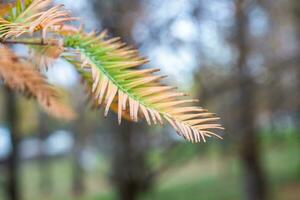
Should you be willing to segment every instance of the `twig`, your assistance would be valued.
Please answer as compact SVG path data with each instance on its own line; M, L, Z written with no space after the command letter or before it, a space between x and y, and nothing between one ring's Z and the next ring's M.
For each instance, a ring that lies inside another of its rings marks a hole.
M17 40L1 40L0 38L0 43L5 44L19 44L30 45L45 46L56 46L58 45L54 43L56 42L52 42L38 41L39 42L33 41Z

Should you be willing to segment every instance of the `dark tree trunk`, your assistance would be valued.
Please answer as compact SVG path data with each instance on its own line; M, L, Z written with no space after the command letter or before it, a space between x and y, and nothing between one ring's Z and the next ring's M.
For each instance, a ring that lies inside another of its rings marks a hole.
M73 156L74 161L73 166L73 182L72 187L73 195L76 196L81 196L83 195L85 190L84 183L84 171L82 167L81 158L82 151L80 147L77 145L81 145L79 144L78 144L80 140L77 139L77 142L75 142L74 153L74 158Z
M6 191L7 199L10 200L20 200L19 187L19 177L18 173L19 163L18 149L19 143L19 139L20 135L18 131L18 119L17 104L17 100L15 94L10 89L6 88L5 87L6 99L6 119L8 128L9 128L11 140L11 152L8 158L7 163L7 174Z
M84 182L84 171L82 167L81 158L82 151L80 147L76 145L80 142L76 142L75 145L74 149L74 153L73 175L73 182L72 187L73 195L76 196L81 196L83 195L85 191ZM79 141L81 140L76 140Z
M113 139L115 144L114 143L113 170L112 179L115 184L116 185L120 200L136 200L140 194L148 189L151 181L148 177L149 177L149 170L146 164L145 157L145 153L147 150L147 144L145 144L146 139L146 134L142 132L144 128L140 125L135 124L135 126L139 126L138 131L133 130L133 126L130 122L124 121L119 128L120 131L115 131Z
M15 94L10 89L5 87L6 105L6 120L10 133L11 147L11 151L9 156L7 160L7 168L6 191L6 196L8 200L20 200L19 187L19 177L18 173L19 163L18 149L19 143L19 138L20 136L18 130L18 118L19 120L17 109L17 100ZM6 3L11 2L10 0L2 0L1 3Z
M52 181L51 176L52 178L51 170L51 166L50 159L46 154L44 147L44 143L47 138L49 135L49 129L47 123L47 119L46 115L40 112L39 115L39 139L40 144L39 149L40 153L39 157L40 173L40 191L44 194L50 194L52 189Z
M240 154L244 176L244 183L247 200L262 200L266 199L266 186L265 179L260 160L259 147L256 137L256 133L254 121L255 121L255 108L254 104L255 92L255 85L247 65L247 59L249 51L249 45L247 44L248 20L246 8L246 1L242 0L236 0L236 45L239 52L239 55L236 67L238 91L239 92L238 99L238 108L239 114L237 119L238 131L240 131L241 136L240 145Z
M81 114L74 127L74 139L75 143L73 149L73 182L72 187L73 195L78 197L83 195L85 191L84 180L84 170L82 164L82 153L83 151L85 138L84 133L84 118L82 114Z

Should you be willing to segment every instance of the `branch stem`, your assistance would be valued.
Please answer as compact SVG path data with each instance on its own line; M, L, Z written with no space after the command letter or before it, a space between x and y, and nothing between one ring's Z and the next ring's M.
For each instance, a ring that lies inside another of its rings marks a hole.
M32 41L23 39L25 40L1 40L0 38L0 43L5 44L18 44L29 45L44 46L57 46L57 43L53 42L45 42L44 40L36 41L37 40Z

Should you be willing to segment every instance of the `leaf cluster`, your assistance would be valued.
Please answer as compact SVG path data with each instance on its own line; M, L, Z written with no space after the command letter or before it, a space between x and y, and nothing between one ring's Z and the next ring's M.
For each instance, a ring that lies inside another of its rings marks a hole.
M145 58L140 56L138 51L122 42L120 38L108 38L106 31L99 33L94 32L86 33L83 28L70 26L68 22L75 20L63 7L63 5L52 5L50 0L18 0L13 4L8 4L0 6L0 39L3 44L10 43L19 43L26 44L30 47L32 54L29 60L41 69L50 66L52 61L61 58L70 62L85 81L95 103L104 106L104 115L108 115L110 108L118 113L118 122L121 123L122 118L129 118L135 122L141 118L146 120L149 125L158 123L163 124L165 120L172 125L179 135L192 142L206 141L206 137L214 136L222 138L213 131L224 128L217 122L219 118L205 109L195 105L197 100L188 98L187 94L177 91L176 87L164 85L160 81L166 77L158 74L159 69L146 69L140 67L149 61ZM23 82L17 83L10 80L20 79L16 72L18 67L25 68L6 46L0 49L8 55L0 57L7 63L0 62L0 74L3 80L14 89L20 90L33 96L43 105L40 96L47 100L47 105L58 106L43 94L47 91L51 94L49 87L45 85L45 79L39 78L33 79L39 81L34 85L40 85L39 90L28 87L30 80L33 76L23 76ZM35 75L40 76L38 72L26 66ZM59 111L52 107L48 106L53 114Z

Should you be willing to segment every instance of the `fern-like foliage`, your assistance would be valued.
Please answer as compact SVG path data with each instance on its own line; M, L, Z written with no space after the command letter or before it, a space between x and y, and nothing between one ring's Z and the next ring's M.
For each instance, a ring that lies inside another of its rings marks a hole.
M175 87L164 85L160 82L165 76L157 75L158 69L150 69L138 68L148 62L148 60L138 55L138 51L128 46L117 38L108 38L106 31L99 34L94 32L86 33L83 29L70 26L64 23L75 19L64 9L62 5L51 6L51 0L17 0L13 7L7 13L5 10L0 18L0 39L4 44L8 39L12 39L22 36L28 37L18 42L25 44L30 44L32 49L35 53L31 60L38 65L48 66L49 61L62 57L69 61L74 66L85 81L89 88L96 103L104 106L104 114L107 115L110 109L116 111L118 115L118 122L121 123L122 118L129 118L134 121L144 118L149 125L154 124L168 122L176 129L179 135L192 142L206 141L206 137L214 136L222 138L213 131L224 128L216 122L220 119L201 107L194 105L198 101L194 99L189 99L185 93L178 92ZM36 32L40 32L41 42L36 44L36 37L31 34ZM48 39L46 33L51 33Z
M34 45L30 45L29 48L29 58L31 61L35 66L37 70L48 70L48 68L52 66L53 62L55 62L61 56L64 51L63 43L62 45L59 41L53 40L47 40L47 43L52 44L48 46L46 45L40 46Z
M42 31L42 38L46 38L46 34L49 28L54 29L60 26L65 22L74 20L76 18L71 18L69 12L63 9L63 5L62 4L51 7L52 0L16 0L16 6L12 8L7 16L3 16L0 20L0 38L6 39L12 37L18 37L24 34L32 34L38 31Z
M58 118L69 120L74 119L75 113L66 105L60 102L59 100L57 91L49 84L46 82L45 78L31 67L29 63L22 61L6 47L0 45L0 76L6 85L12 89L16 90L25 94L26 96L35 98L38 101L42 108L52 115Z
M189 141L196 142L205 141L205 137L209 137L213 135L220 137L211 131L213 129L223 129L220 125L215 123L219 118L208 112L203 108L191 105L191 104L199 101L185 98L186 94L176 91L174 87L162 85L160 81L164 76L154 74L159 69L137 69L137 67L149 61L138 55L136 50L128 47L117 38L107 39L105 31L99 35L91 34L87 34L79 30L76 34L72 33L64 38L64 46L77 50L75 54L75 60L80 54L82 68L90 71L93 79L92 90L95 98L99 104L103 103L105 106L105 115L107 115L110 108L115 99L118 98L118 117L119 123L121 123L122 113L128 109L132 120L138 121L139 115L145 118L149 125L159 122L163 125L163 119L165 119L176 129L178 133Z
M94 81L92 75L89 70L84 69L82 66L82 62L79 60L75 60L73 56L72 57L68 56L64 56L64 59L74 66L81 77L82 78L81 81L84 85L85 87L85 91L88 95L92 108L96 108L99 107L98 101L97 100L94 96L92 89L92 86ZM115 97L112 103L110 108L113 112L118 113L118 99L119 98ZM132 121L130 114L128 111L129 110L126 110L122 112L122 118L127 120L128 121Z

